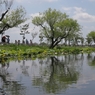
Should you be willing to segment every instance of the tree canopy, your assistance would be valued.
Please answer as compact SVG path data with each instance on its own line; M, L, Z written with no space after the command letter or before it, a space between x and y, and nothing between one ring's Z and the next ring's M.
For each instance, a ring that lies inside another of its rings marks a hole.
M10 29L8 28L12 28L17 26L25 21L26 21L26 17L24 16L26 16L26 12L24 8L21 6L17 8L16 9L9 12L8 11L8 15L7 13L4 18L3 18L1 23L0 24L0 34L4 32L4 31Z
M95 31L90 31L92 32L88 33L87 38L91 38L94 43L95 43Z
M47 41L49 41L50 46L48 47L53 48L57 45L72 32L77 32L81 30L79 29L81 29L79 24L78 24L76 20L71 19L73 18L69 18L69 17L66 13L62 13L62 12L55 10L57 9L52 10L50 7L49 9L42 13L40 13L40 15L33 18L32 21L33 24L40 27L40 32L41 30L40 35L41 38L46 38Z

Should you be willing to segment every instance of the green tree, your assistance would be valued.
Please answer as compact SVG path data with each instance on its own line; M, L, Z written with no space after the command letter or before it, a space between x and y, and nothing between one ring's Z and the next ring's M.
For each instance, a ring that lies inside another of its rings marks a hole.
M83 46L84 42L84 38L82 37L79 38L82 46Z
M21 26L20 27L20 32L21 30L20 36L21 34L23 39L22 40L23 44L25 44L25 35L31 33L28 31L29 25L30 24L25 24Z
M67 38L67 39L69 46L72 45L78 45L79 39L80 41L80 36L81 36L80 32L79 32L74 31L70 32Z
M87 37L91 38L95 44L95 31L90 31L92 32L88 33Z
M87 35L86 40L87 45L91 45L92 43L92 38L88 36Z
M40 38L46 38L49 42L50 46L48 47L53 48L57 45L65 38L69 35L70 32L74 31L78 31L80 30L80 26L77 22L77 21L72 19L68 17L69 16L65 14L67 13L63 13L61 12L56 10L56 9L53 10L50 8L44 12L39 15L41 16L37 16L32 19L32 23L35 25L40 27L41 28L40 32L41 30L41 35L42 37Z
M12 11L8 12L8 14L6 14L4 18L2 20L0 24L0 34L4 34L2 33L10 28L16 27L17 26L25 21L26 21L26 17L24 16L26 16L26 12L24 8L21 6L16 9Z

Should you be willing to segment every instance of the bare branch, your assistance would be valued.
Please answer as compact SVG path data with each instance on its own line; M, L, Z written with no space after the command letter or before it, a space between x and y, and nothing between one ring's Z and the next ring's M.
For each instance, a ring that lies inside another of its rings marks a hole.
M1 15L0 20L1 22L6 14L7 14L11 7L13 3L13 0L4 0L0 2L0 7L5 5L5 11L3 10L5 12L2 13L1 11Z

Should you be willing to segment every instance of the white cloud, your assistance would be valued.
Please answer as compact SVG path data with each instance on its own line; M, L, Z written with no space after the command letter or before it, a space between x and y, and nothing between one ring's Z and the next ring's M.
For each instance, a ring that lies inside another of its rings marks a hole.
M95 22L95 16L89 14L85 12L85 10L81 8L75 7L74 8L75 12L74 10L74 14L73 18L79 20L77 21L86 22Z
M42 17L42 13L39 12L39 13L30 14L31 18L32 19L37 16L38 16Z
M82 22L95 22L95 16L91 15L84 10L83 8L79 7L63 7L62 9L68 13L71 14L72 12L73 16L72 15L73 19L75 19Z
M76 13L73 17L73 18L83 22L95 22L95 16L90 15L90 14L82 12L78 13Z
M79 7L74 7L72 8L76 11L74 12L77 13L85 12L85 10L83 8Z
M62 9L66 11L68 11L72 10L72 7L63 7Z
M39 13L33 13L35 14L31 14L31 17L39 16Z

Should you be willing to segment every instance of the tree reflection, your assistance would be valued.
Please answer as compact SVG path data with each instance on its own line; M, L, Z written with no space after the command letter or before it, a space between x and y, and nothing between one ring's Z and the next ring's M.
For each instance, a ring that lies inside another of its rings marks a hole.
M87 59L89 61L87 61L90 66L95 66L95 56L92 54L88 54Z
M32 88L27 89L29 88L26 87L33 87L37 86L47 93L57 93L61 91L65 91L71 84L75 84L77 81L79 77L80 72L82 68L84 56L82 54L80 55L70 55L58 56L54 56L48 57L44 59L40 59L29 61L28 59L28 61L24 59L20 61L20 63L19 64L17 60L17 65L15 61L14 62L10 62L6 60L7 61L0 61L0 89L5 93L6 91L7 95L27 95L28 91L31 92L32 92ZM30 80L32 77L32 86ZM32 65L31 63L32 61Z
M9 66L10 65L8 61L3 59L3 62L0 58L0 95L1 95L2 92L2 95L22 95L26 95L25 91L25 87L21 85L18 81L14 81L12 78L12 76L9 72L8 70ZM7 93L8 94L6 94L6 93Z
M22 72L25 76L29 76L28 71L29 66L26 66L25 64L25 60L23 60L23 64L20 66L22 70Z
M43 69L43 65L40 70L41 76L39 77L35 77L33 80L33 85L36 86L42 86L42 88L43 88L45 92L50 93L56 93L62 90L64 90L64 91L72 84L77 82L79 75L79 70L81 70L76 67L79 66L78 62L79 64L80 60L82 64L80 64L80 67L82 66L83 62L83 57L80 57L80 58L76 55L66 55L63 57L52 57L48 58L43 61L40 60L41 66L42 65L44 64L42 63L41 62L45 62L43 63L47 66L45 68L45 65ZM83 56L82 54L81 56Z

